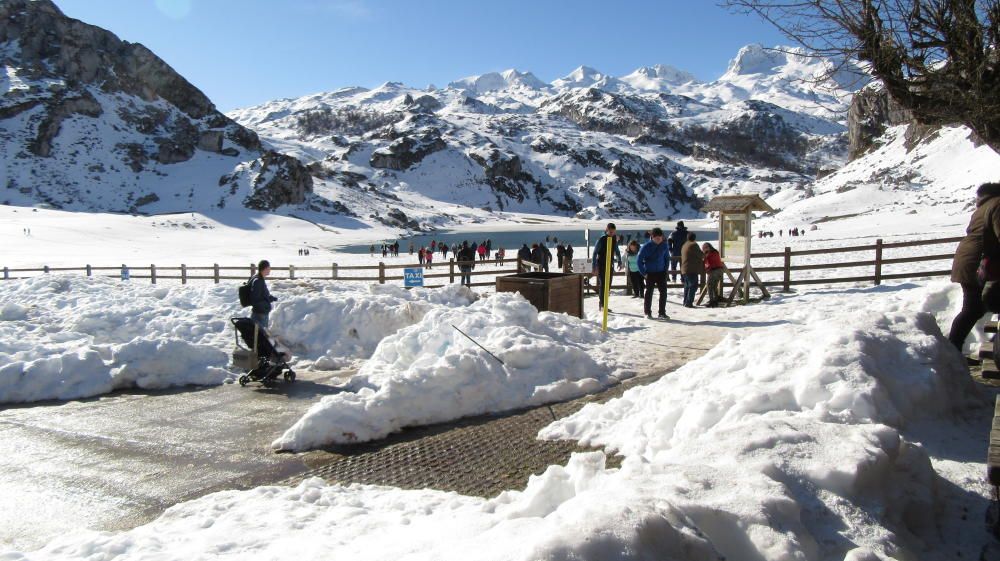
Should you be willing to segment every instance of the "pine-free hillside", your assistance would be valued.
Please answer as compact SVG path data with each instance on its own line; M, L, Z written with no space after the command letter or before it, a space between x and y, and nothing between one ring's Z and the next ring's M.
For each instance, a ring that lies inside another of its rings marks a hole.
M720 80L702 84L692 75L664 65L641 68L619 79L584 66L547 85L532 74L514 69L459 79L442 88L416 89L393 81L373 89L353 87L287 100L278 100L229 113L236 121L257 131L264 140L306 161L316 180L316 192L343 203L359 217L400 227L404 221L426 229L458 219L441 210L459 205L495 212L526 212L593 219L608 217L668 218L697 215L703 200L717 194L750 191L769 196L785 190L804 190L818 175L840 167L847 161L848 135L847 111L852 94L868 80L860 70L795 50L773 51L754 45L741 50Z
M303 202L311 194L311 179L300 162L262 147L258 135L219 112L205 95L144 46L123 41L110 32L65 16L50 0L5 0L0 6L0 59L3 65L0 87L0 159L3 171L0 181L0 203L12 205L44 205L59 209L95 211L156 212L217 208L238 205L265 210Z

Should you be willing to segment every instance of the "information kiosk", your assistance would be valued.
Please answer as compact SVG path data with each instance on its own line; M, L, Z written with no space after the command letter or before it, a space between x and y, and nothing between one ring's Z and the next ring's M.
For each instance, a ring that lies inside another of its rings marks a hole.
M727 305L731 305L735 298L739 295L744 303L748 303L751 277L766 300L770 295L763 283L750 265L752 221L754 211L773 212L773 209L758 195L731 195L714 197L701 211L719 213L719 249L721 256L734 268L740 266L740 273L736 279L730 278L733 282L733 288L727 300Z

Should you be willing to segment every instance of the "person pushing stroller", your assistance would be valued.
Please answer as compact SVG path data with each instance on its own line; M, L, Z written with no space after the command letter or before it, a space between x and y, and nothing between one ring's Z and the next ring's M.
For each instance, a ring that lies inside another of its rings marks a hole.
M251 319L262 328L267 329L269 322L269 314L272 309L272 303L277 301L277 298L271 295L266 284L265 278L270 274L271 268L268 260L261 260L258 264L258 272L251 280L250 289L251 295L250 300L252 308Z

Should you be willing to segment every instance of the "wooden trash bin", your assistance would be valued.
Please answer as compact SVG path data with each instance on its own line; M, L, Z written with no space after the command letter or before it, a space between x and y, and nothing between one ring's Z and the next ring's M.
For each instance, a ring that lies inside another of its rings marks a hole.
M583 306L583 275L570 273L540 272L530 272L498 277L496 281L496 292L518 292L538 310L564 313L578 317L582 319L584 315Z

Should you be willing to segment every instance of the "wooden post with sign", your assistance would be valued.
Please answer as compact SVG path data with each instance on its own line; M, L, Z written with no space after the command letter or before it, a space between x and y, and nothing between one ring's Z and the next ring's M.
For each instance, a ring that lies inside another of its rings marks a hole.
M715 197L701 210L705 212L719 212L719 250L722 258L730 261L730 268L740 270L726 303L730 306L736 297L740 296L744 304L749 302L751 282L761 291L764 299L768 299L770 295L765 286L750 264L753 211L774 211L759 195L732 195Z

